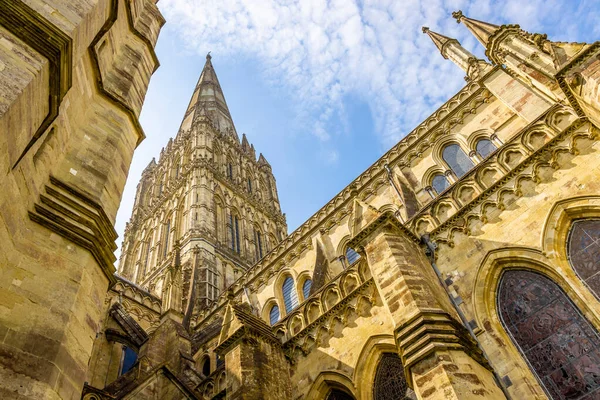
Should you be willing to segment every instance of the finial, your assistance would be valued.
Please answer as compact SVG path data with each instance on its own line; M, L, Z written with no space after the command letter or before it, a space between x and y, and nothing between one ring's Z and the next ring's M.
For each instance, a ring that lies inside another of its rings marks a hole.
M210 55L211 51L209 51L206 56L207 61L208 60L211 60L212 56Z
M430 29L427 27L423 26L422 29L422 31L424 34L428 33Z
M460 23L462 18L464 17L464 16L461 10L457 10L459 11L452 12L452 17L456 19L458 24L459 23Z

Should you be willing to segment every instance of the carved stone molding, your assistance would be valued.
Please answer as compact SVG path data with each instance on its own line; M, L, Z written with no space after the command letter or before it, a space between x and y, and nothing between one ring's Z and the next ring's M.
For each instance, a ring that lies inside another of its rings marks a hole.
M21 1L0 1L0 25L45 57L49 63L49 111L45 118L19 156L13 163L13 169L29 150L43 134L58 115L59 105L72 84L72 41L70 37L44 18L37 12Z
M442 350L456 350L463 351L483 366L491 370L490 366L477 345L466 329L446 313L433 310L429 312L421 312L396 329L394 334L405 371L405 376L410 378L412 375L410 371L411 367L434 352Z
M107 277L111 285L117 281L114 275L115 269L113 265L116 259L113 253L116 248L115 242L117 235L112 224L100 205L79 190L51 176L49 182L45 187L45 193L41 194L39 201L34 207L34 211L29 212L30 219L51 230L78 245L90 251Z
M138 119L138 111L134 110L130 104L119 95L105 85L104 79L98 52L98 44L107 34L117 20L118 15L119 1L125 0L111 0L110 12L106 21L89 46L89 52L92 60L92 64L96 77L96 84L99 91L121 109L126 112L138 135L138 146L145 137L145 135ZM154 65L150 75L159 67L159 62L152 43L147 37L139 32L133 25L133 19L131 13L131 1L125 1L127 12L127 22L133 35L144 43L145 50L149 53ZM160 25L164 24L164 18ZM162 18L158 12L157 16ZM147 87L147 83L144 92Z

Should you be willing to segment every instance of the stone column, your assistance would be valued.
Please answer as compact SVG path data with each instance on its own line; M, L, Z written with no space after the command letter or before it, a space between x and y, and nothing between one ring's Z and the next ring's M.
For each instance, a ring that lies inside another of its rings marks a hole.
M492 373L475 343L461 323L458 315L419 244L418 239L399 224L390 213L385 213L365 227L353 240L354 245L363 245L371 272L381 297L389 311L395 326L394 334L399 353L403 362L408 383L420 398L431 400L436 399L467 399L472 398L505 399L501 389L496 385Z

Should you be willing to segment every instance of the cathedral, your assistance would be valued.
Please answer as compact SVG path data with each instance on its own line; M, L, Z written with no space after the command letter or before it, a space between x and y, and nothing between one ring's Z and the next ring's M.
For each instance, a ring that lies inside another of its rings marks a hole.
M276 172L245 135L239 136L209 54L177 132L142 172L130 220L125 229L120 260L114 259L116 233L113 227L133 152L145 136L138 117L152 73L160 65L153 49L164 21L153 0L0 1L0 130L3 192L0 196L0 389L1 399L395 400L406 399L600 399L600 169L600 44L553 42L545 34L529 33L517 25L499 25L470 18L458 11L451 14L485 49L486 60L477 58L454 39L424 27L422 32L432 41L431 52L452 62L466 74L464 86L291 234L278 199Z

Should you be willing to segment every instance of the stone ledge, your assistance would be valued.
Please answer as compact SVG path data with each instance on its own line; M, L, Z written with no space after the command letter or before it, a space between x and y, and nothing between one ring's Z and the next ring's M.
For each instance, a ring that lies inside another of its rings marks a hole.
M76 244L90 251L99 264L111 285L116 283L114 263L116 259L113 253L116 248L115 242L117 235L110 221L99 204L80 191L51 176L49 184L45 186L46 194L41 194L39 202L34 205L34 211L29 211L29 216L31 220L53 231Z

